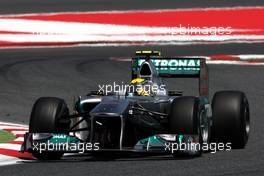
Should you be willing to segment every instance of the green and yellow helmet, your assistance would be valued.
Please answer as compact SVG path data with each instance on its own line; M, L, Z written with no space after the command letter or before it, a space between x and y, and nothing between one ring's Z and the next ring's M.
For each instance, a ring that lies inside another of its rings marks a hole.
M132 80L131 80L130 84L133 85L143 85L146 80L142 78L136 78ZM140 96L149 96L150 94L146 91L143 89L136 89L135 93Z

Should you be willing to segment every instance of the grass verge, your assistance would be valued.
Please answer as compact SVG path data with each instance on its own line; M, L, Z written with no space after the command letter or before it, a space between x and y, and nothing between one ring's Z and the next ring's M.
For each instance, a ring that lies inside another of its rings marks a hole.
M12 141L16 138L14 134L11 133L4 130L0 130L0 143L6 143Z

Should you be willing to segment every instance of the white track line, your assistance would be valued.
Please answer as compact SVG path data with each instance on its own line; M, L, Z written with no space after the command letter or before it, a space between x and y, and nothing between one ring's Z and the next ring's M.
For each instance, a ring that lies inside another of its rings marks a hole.
M235 65L251 65L260 66L258 65L263 66L264 64L264 63L260 63L254 62L250 63L252 62L238 61L224 61L218 60L220 61L215 60L217 61L205 61L209 64L220 64Z
M207 42L214 42L218 41L225 42L225 41L230 42L236 42L237 40L241 41L252 42L259 42L264 40L264 35L233 35L211 36L205 36L199 35L201 36L179 35L158 35L150 36L142 34L138 36L129 36L131 35L118 36L108 35L110 36L100 35L81 34L49 35L27 35L21 34L15 35L9 34L0 35L0 41L25 43L28 42L47 42L51 43L66 42L66 43L75 42L79 43L84 42L100 42L104 43L111 42L128 42L126 43L133 42L159 42L163 43L174 42L192 42L192 43L204 41ZM118 30L120 29L115 29Z
M148 27L123 25L107 24L86 23L74 22L59 22L35 20L13 19L0 19L0 26L2 31L21 32L28 32L33 34L0 34L0 41L13 42L123 42L127 41L134 42L170 42L213 41L234 41L238 40L255 41L264 41L264 35L247 35L246 33L241 35L236 34L237 31L256 31L260 29L247 29L245 30L232 28L232 33L224 35L181 35L182 29L169 27ZM201 29L201 33L207 31L207 29Z
M28 125L21 124L11 123L4 122L0 122L0 126L4 125L11 126L25 127L28 128Z
M25 131L13 131L10 133L16 134L14 135L24 134L28 131L27 130Z
M19 151L21 149L21 145L19 144L13 144L3 143L5 144L0 144L0 148L3 149L7 149Z
M24 140L24 138L23 137L19 137L14 140L15 141L19 141L23 142Z
M12 157L0 154L0 166L8 165L15 164L19 161L20 161L22 160L15 157Z
M12 126L0 125L0 129L12 129L10 128L15 129L21 129L28 130L28 127L18 126Z
M258 54L260 55L257 54L253 55L255 54L251 55L238 55L238 57L242 60L248 60L252 59L259 60L260 58L260 60L264 59L264 55Z

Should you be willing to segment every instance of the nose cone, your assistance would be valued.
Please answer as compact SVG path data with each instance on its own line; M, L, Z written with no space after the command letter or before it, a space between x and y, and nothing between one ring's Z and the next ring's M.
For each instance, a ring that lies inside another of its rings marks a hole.
M128 107L129 103L130 102L126 99L103 99L102 102L97 105L90 113L91 116L119 116L125 113Z

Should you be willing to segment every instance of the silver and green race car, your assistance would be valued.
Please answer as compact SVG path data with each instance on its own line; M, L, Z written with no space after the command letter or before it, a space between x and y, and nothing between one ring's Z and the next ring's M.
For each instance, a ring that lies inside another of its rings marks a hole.
M102 90L96 91L92 91L87 95L83 96L79 96L75 103L75 112L70 114L67 105L63 99L52 97L41 97L35 103L32 109L29 126L29 132L25 134L25 138L20 152L31 152L36 159L43 160L60 159L64 153L98 153L107 152L111 153L120 152L145 153L152 154L171 154L176 157L183 154L185 155L200 156L203 152L212 150L211 146L218 146L217 150L236 148L244 148L248 140L249 134L249 124L250 118L248 101L245 94L239 91L220 91L215 93L211 105L208 94L208 69L204 58L190 58L161 57L160 52L154 51L138 51L132 60L131 71L132 80L128 86L121 90L109 93ZM169 91L162 81L165 77L178 78L199 78L199 95L195 96L183 96L182 91Z

